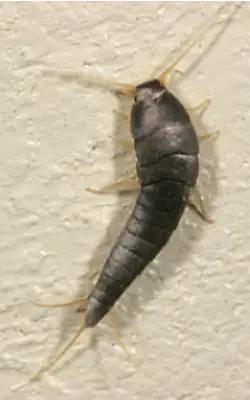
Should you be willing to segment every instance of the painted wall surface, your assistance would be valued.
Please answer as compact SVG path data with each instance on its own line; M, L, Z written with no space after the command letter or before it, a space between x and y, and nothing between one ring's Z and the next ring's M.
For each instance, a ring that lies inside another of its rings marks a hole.
M41 71L48 68L82 71L114 81L139 82L145 79L164 61L164 66L174 60L180 46L192 32L196 32L219 6L215 3L172 2L75 3L70 2L4 3L0 6L0 93L1 97L0 120L0 260L1 270L0 293L0 399L31 400L223 400L250 400L250 222L249 213L250 191L249 153L250 147L250 5L245 3L226 30L215 40L224 24L216 24L177 67L188 72L185 77L175 74L175 88L190 105L196 105L208 97L212 102L203 118L206 127L201 133L221 130L217 141L209 140L201 144L202 163L200 185L208 212L214 220L214 225L205 224L192 210L187 210L178 229L167 246L157 259L134 284L120 301L113 314L124 344L133 356L127 360L106 317L93 337L87 332L53 370L40 381L16 388L38 370L44 360L55 353L59 346L67 342L76 330L83 316L72 309L43 309L35 306L36 302L68 301L87 292L88 274L101 268L116 237L128 215L135 196L95 195L86 191L89 186L98 187L113 181L133 167L134 155L123 148L130 132L125 117L113 110L125 110L128 105L107 91L78 82L61 80L56 76L44 76ZM226 17L232 8L230 4L220 19Z

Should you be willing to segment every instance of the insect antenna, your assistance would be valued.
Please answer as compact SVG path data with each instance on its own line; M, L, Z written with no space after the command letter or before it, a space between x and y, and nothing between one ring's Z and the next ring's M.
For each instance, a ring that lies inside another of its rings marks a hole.
M132 84L121 83L113 81L100 78L95 76L89 75L81 71L62 70L64 71L51 69L47 69L42 71L45 76L58 76L62 79L66 81L70 81L72 80L77 81L80 83L82 82L86 84L87 83L99 86L104 88L116 94L122 94L126 95L130 97L134 97L136 92L136 86Z
M196 38L191 40L186 47L171 65L166 68L160 75L156 76L157 71L163 67L163 64L161 67L157 67L153 74L152 74L151 78L155 78L159 80L162 84L166 84L166 80L168 75L175 71L178 72L182 72L175 69L180 62L190 51L206 33L209 30L217 24L225 21L219 21L219 17L224 9L227 7L227 3L222 5L208 21L203 29L197 34ZM240 9L244 2L241 2L235 6L234 9L226 19L226 26L230 23L233 17L239 9Z

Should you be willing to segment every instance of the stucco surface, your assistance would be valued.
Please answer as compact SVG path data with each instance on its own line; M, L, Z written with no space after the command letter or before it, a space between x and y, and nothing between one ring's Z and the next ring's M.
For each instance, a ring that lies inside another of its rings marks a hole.
M249 151L250 147L250 36L249 32L250 10L247 2L211 50L203 53L222 25L211 31L181 63L183 70L204 53L188 76L179 80L178 90L194 105L208 97L213 101L203 118L209 131L220 130L219 140L202 143L201 186L207 208L215 222L212 226L204 223L191 210L187 210L180 226L163 252L121 300L115 311L115 317L123 342L132 354L132 360L128 360L116 341L115 336L106 319L96 331L96 339L89 347L90 335L86 333L54 370L39 381L18 389L13 389L37 371L44 359L54 354L60 341L68 341L82 318L70 310L45 310L34 306L35 302L65 301L82 293L88 270L100 269L116 236L128 215L134 196L94 195L86 191L87 186L97 187L112 181L132 165L133 155L124 153L121 142L128 134L127 122L113 110L125 107L110 92L42 75L40 69L49 68L80 70L108 79L137 82L143 80L166 58L175 59L171 54L190 33L212 15L218 4L203 3L9 3L0 5L0 90L1 100L0 123L0 260L1 270L0 293L0 399L27 400L103 400L107 399L154 400L250 400L250 289Z

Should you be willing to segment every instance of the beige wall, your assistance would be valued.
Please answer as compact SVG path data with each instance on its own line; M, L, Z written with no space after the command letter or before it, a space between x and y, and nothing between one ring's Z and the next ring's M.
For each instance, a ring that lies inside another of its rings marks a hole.
M222 132L216 143L210 142L202 144L202 163L201 180L206 203L215 222L212 226L205 224L191 211L187 211L180 227L158 259L133 286L121 302L115 313L124 343L134 355L129 362L117 344L106 319L98 331L98 344L85 351L90 335L83 336L60 365L60 369L47 374L40 383L31 384L13 393L9 390L27 379L56 348L61 339L68 339L79 323L79 316L60 310L44 310L34 306L34 302L66 301L78 294L88 268L100 268L118 231L129 213L127 205L134 197L96 196L85 191L88 186L98 187L112 180L131 164L131 155L123 156L117 137L125 138L129 128L112 111L120 106L117 99L108 92L40 75L41 68L49 67L84 70L99 76L130 82L142 80L196 27L212 14L219 5L195 3L9 3L5 2L0 7L0 93L1 97L0 118L0 261L1 269L0 292L0 399L69 400L203 400L250 400L250 279L249 160L250 138L250 35L249 31L250 9L247 3L210 52L206 53L196 68L181 85L182 93L195 105L209 96L213 102L204 117L210 131L218 129ZM203 49L198 47L183 61L184 68L195 60ZM206 48L222 25L218 25L202 42Z

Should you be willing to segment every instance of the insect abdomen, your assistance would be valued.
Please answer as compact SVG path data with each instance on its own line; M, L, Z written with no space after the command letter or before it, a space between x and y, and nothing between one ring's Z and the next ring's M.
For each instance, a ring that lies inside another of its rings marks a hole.
M187 186L180 182L164 181L143 187L140 192L133 211L124 229L118 238L106 262L96 285L89 299L89 303L86 315L86 326L95 326L99 321L112 307L117 300L134 280L155 257L166 243L177 226L185 207L188 198L189 190Z

